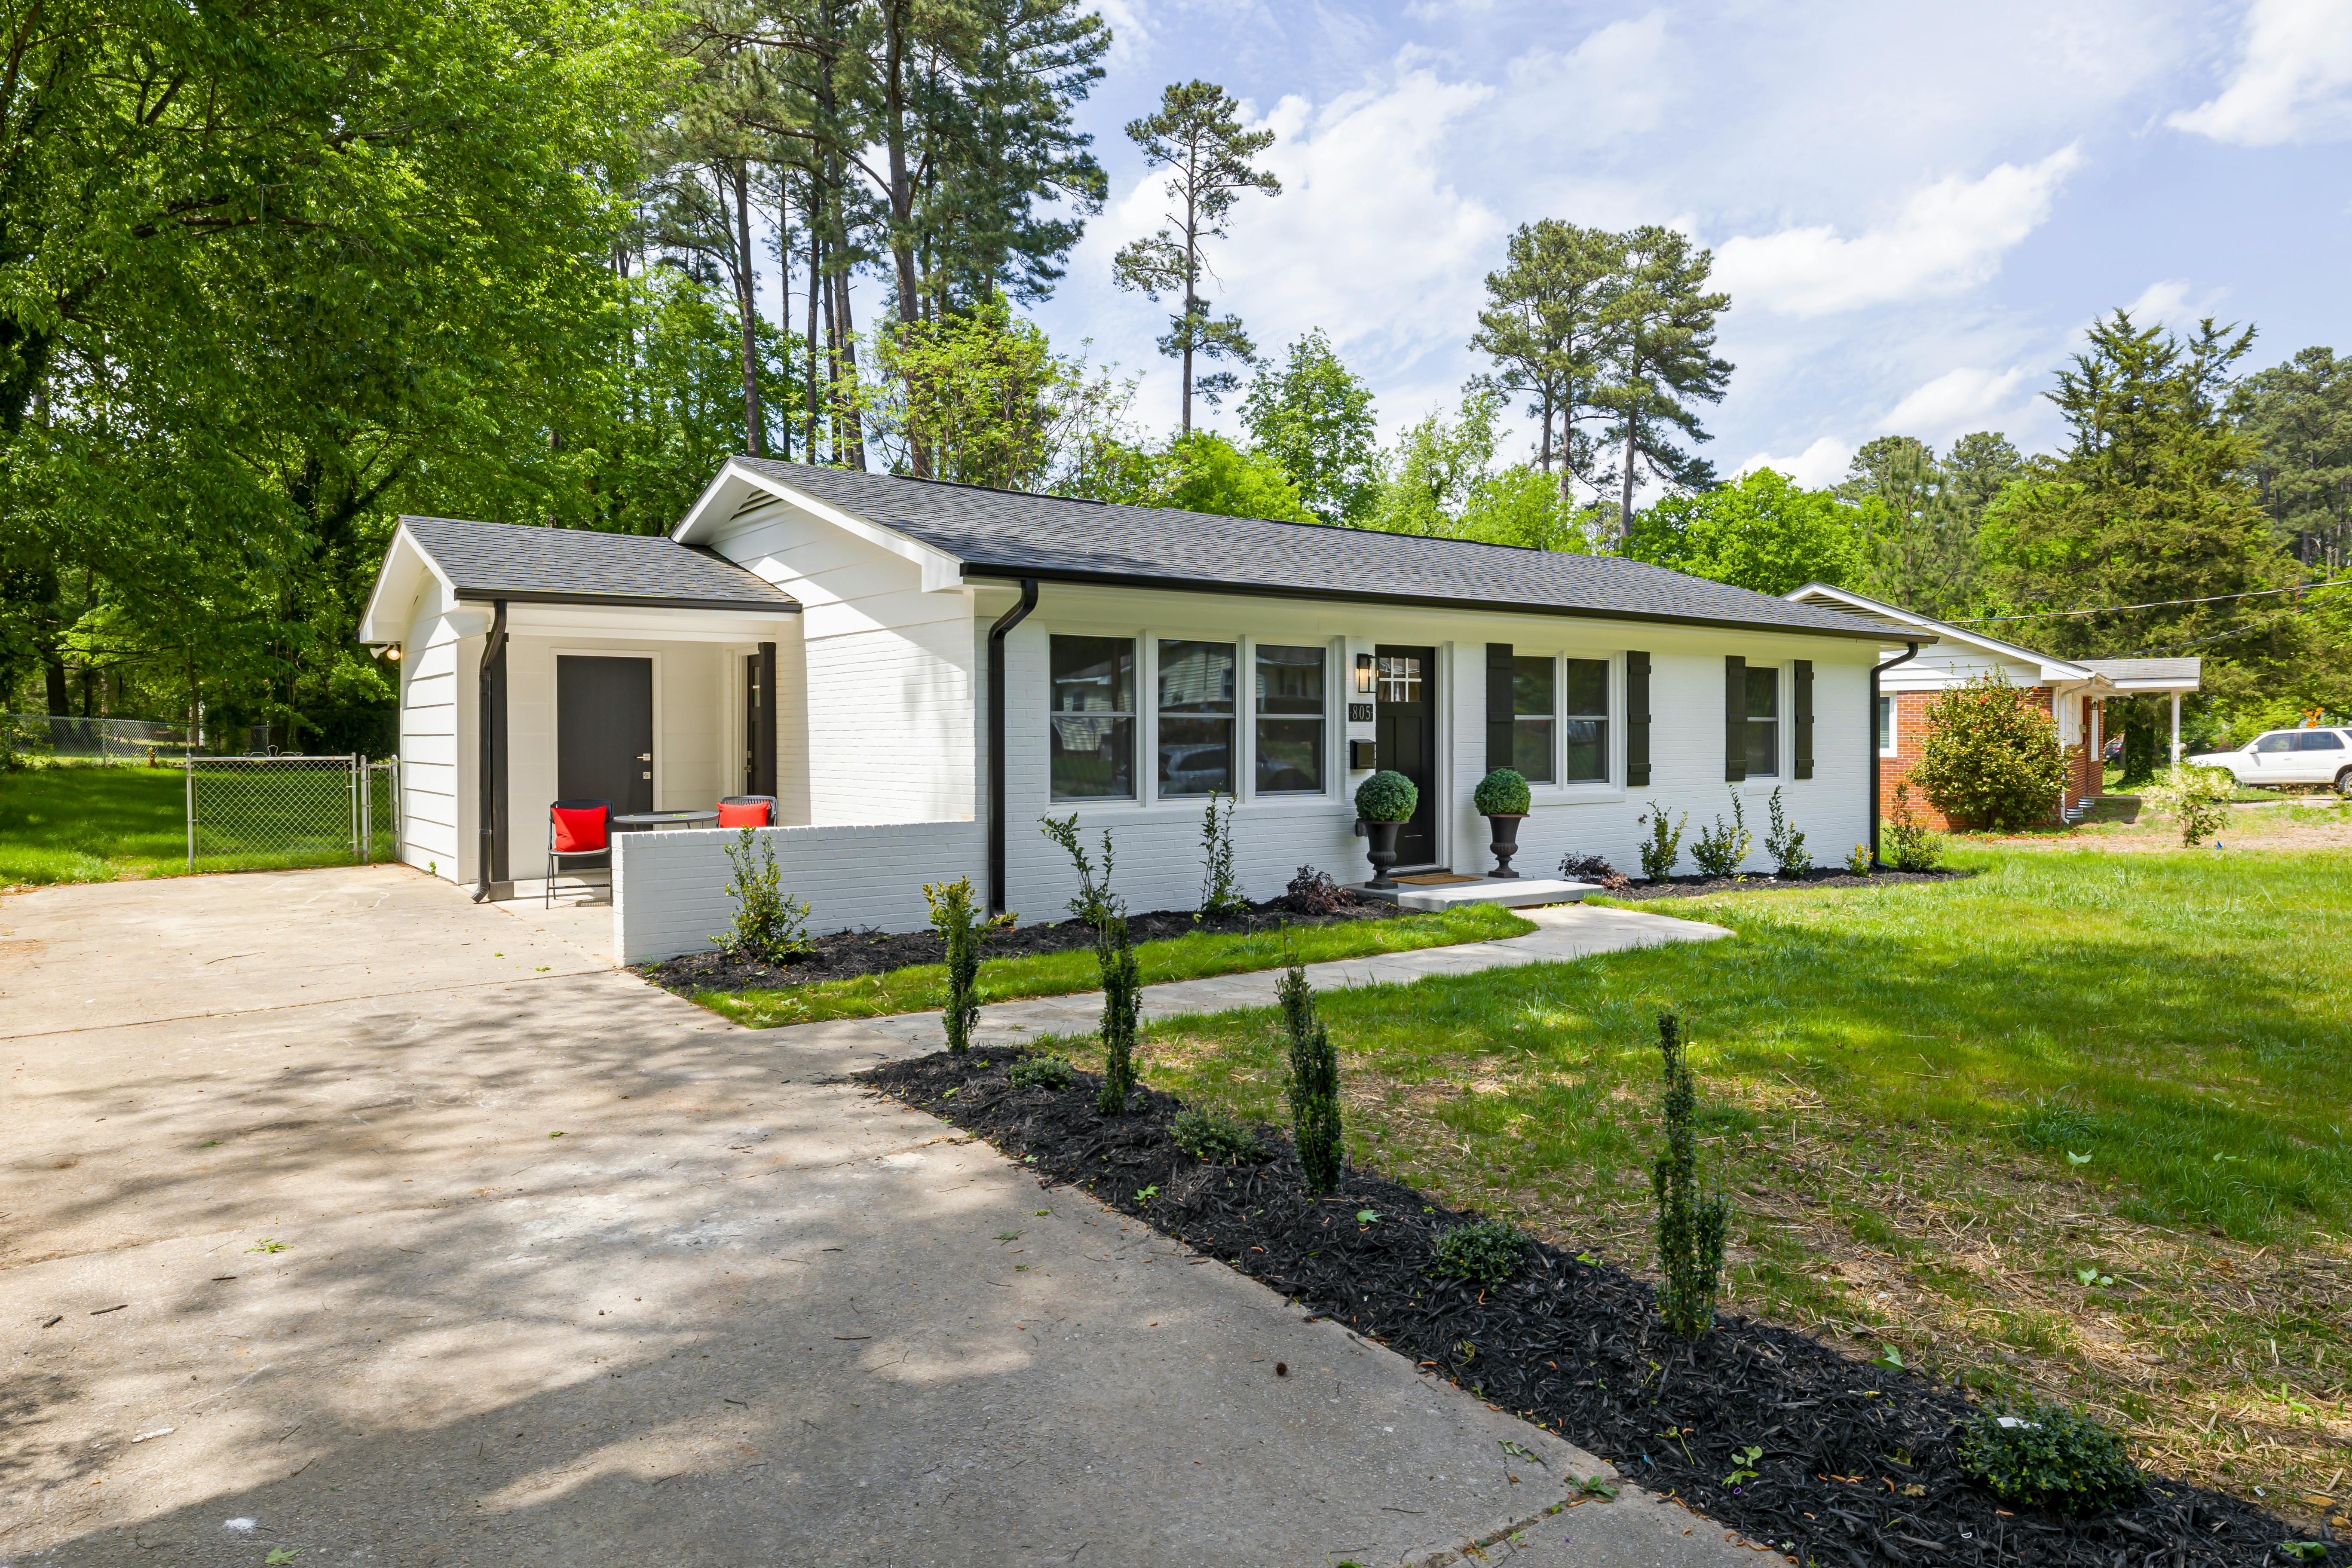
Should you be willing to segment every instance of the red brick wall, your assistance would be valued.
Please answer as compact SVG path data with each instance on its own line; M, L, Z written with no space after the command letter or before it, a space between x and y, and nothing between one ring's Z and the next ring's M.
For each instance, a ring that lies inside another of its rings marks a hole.
M1880 808L1882 816L1892 816L1895 783L1906 778L1922 755L1928 731L1927 711L1937 693L1931 691L1904 691L1887 694L1895 697L1895 755L1880 758ZM2068 782L2063 805L2069 806L2087 795L2098 793L2101 775L2086 744L2078 744L2067 749ZM1915 785L1909 790L1909 803L1916 819L1936 831L1951 831L1955 826L1927 801L1923 792ZM2032 689L2044 710L2049 710L2053 695L2047 686ZM2082 734L2088 735L2087 711L2078 714Z

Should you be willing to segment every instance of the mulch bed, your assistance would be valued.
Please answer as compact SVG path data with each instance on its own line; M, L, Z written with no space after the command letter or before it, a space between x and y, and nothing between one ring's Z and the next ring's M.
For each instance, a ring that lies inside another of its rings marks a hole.
M1661 882L1633 881L1628 889L1608 893L1608 897L1630 901L1702 896L1723 892L1787 891L1827 888L1853 888L1903 883L1938 882L1967 879L1977 874L1974 870L1943 869L1929 871L1882 871L1864 878L1841 870L1822 869L1798 879L1759 874L1732 877L1684 876L1672 878Z
M784 988L876 974L912 965L944 963L944 942L934 931L898 933L845 931L813 939L814 952L780 967L716 950L633 968L642 976L677 994ZM1246 911L1196 921L1193 911L1158 911L1129 917L1129 936L1136 942L1178 937L1194 932L1241 933L1402 918L1415 913L1384 903L1353 901L1330 913L1302 916L1278 900L1251 905ZM1040 922L991 933L982 948L982 959L992 960L1092 948L1094 930L1083 921Z
M859 1076L878 1091L947 1120L1033 1166L1049 1184L1075 1185L1477 1394L1611 1460L1632 1479L1811 1564L2059 1564L2071 1568L2184 1568L2279 1563L2275 1543L2308 1537L2240 1499L2154 1478L2137 1506L2105 1517L2071 1521L2007 1510L1956 1464L1955 1426L1971 1408L1959 1394L1896 1370L1853 1362L1821 1342L1769 1323L1729 1315L1695 1343L1669 1337L1654 1310L1653 1288L1614 1267L1538 1245L1507 1284L1487 1288L1424 1276L1437 1233L1471 1216L1370 1173L1349 1170L1336 1197L1308 1198L1291 1147L1270 1128L1259 1130L1265 1159L1244 1166L1207 1165L1181 1152L1167 1132L1179 1100L1139 1089L1126 1116L1104 1119L1093 1109L1098 1079L1082 1073L1071 1089L1011 1089L1005 1068L1024 1052L998 1048L887 1064ZM1763 1447L1756 1479L1727 1488L1735 1449ZM2318 1562L2352 1563L2352 1549L2337 1546Z

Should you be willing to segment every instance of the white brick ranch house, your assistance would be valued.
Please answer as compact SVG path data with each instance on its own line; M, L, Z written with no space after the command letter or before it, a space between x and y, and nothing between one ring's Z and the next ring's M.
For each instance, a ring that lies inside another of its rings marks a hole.
M1622 559L1115 505L736 458L667 538L404 518L362 622L361 640L399 650L404 860L495 897L541 876L549 803L590 795L635 810L706 807L725 793L776 795L781 826L767 831L816 929L919 927L922 883L969 875L995 908L1056 919L1075 880L1037 821L1076 811L1090 843L1107 826L1118 846L1115 889L1134 910L1192 907L1202 889L1201 822L1212 789L1234 796L1235 868L1249 897L1274 897L1303 863L1353 881L1368 873L1351 793L1375 764L1415 778L1423 806L1401 840L1406 866L1485 871L1487 835L1470 797L1490 766L1514 764L1534 783L1518 866L1540 876L1571 850L1633 868L1647 802L1705 824L1739 796L1760 845L1766 798L1776 786L1821 860L1837 861L1876 831L1875 677L1887 624L1844 609L1777 599ZM697 949L726 924L724 831L623 834L613 854L617 952L631 962Z

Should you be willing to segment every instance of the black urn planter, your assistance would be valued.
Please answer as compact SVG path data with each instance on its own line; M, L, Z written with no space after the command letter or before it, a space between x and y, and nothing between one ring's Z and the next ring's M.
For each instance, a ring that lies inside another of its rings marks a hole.
M1397 841L1402 824L1391 821L1359 821L1359 832L1368 839L1367 856L1373 868L1373 876L1367 887L1387 890L1399 885L1387 874L1398 858Z
M1517 836L1524 815L1488 815L1491 835L1491 851L1496 862L1495 869L1489 874L1491 878L1500 879L1516 879L1521 875L1511 868L1511 861L1517 852Z

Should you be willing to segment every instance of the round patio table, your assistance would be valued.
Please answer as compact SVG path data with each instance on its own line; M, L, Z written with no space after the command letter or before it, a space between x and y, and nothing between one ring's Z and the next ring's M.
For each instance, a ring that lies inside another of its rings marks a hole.
M654 830L701 826L718 822L719 813L714 809L683 809L638 813L617 814L610 819L615 828L626 830Z

